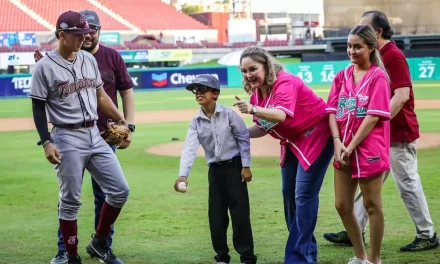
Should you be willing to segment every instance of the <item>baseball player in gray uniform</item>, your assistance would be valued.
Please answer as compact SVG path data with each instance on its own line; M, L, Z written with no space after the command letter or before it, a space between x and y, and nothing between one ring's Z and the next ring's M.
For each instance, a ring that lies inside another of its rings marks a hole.
M101 212L100 219L96 232L86 249L89 255L100 259L108 264L118 264L123 263L113 253L108 246L107 241L110 231L128 197L130 190L116 155L101 136L96 125L98 119L97 106L112 120L127 125L126 121L103 89L103 83L95 58L89 52L80 51L85 35L95 31L90 29L86 20L82 15L76 12L68 11L59 16L56 26L56 35L59 40L58 47L49 53L37 63L32 75L31 90L29 96L32 100L32 107L34 120L46 157L54 166L59 181L59 222L66 250L69 264L81 264L81 259L78 254L77 223L78 211L81 205L80 199L84 170L87 169L107 195ZM53 125L52 132L48 132L47 121Z

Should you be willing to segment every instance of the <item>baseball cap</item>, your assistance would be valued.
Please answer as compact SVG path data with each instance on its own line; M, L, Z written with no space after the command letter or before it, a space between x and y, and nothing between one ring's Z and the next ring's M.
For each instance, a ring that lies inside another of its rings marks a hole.
M197 75L196 77L192 83L186 86L186 89L190 91L195 87L198 85L202 85L210 88L213 89L220 91L220 86L219 82L215 76L208 74Z
M82 15L83 15L89 24L97 27L101 27L99 18L96 12L95 12L91 10L86 10L88 9L78 12Z
M92 33L96 31L97 30L90 29L87 20L82 15L77 12L71 11L67 11L60 15L57 21L56 27L57 31L63 31L74 34L79 34L77 35L83 34Z

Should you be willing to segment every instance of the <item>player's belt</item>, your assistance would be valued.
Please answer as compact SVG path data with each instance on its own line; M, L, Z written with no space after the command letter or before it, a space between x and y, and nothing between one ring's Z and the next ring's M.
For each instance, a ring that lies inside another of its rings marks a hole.
M213 162L209 164L212 166L218 166L225 165L230 163L241 161L241 156L236 156L232 158L232 159L220 161L218 162Z
M75 124L53 124L54 127L65 128L74 129L85 128L89 128L94 126L95 125L95 121L88 121L84 122Z

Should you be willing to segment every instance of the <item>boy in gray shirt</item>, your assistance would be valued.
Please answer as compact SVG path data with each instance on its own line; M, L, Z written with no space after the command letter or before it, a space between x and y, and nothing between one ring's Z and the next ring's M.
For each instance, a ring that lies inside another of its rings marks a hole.
M254 264L258 261L254 253L253 237L250 219L250 210L247 184L252 178L250 167L250 139L248 131L241 117L231 108L216 103L220 92L220 86L218 80L213 75L199 75L186 89L193 92L201 108L190 123L187 135L181 156L179 176L173 188L178 192L178 185L181 181L188 185L187 178L196 156L199 146L202 145L209 168L208 174L209 190L209 204L208 213L212 244L217 255L214 257L217 263L230 263L229 249L227 243L227 230L229 222L228 208L230 212L233 228L233 244L235 249L240 255L241 263Z

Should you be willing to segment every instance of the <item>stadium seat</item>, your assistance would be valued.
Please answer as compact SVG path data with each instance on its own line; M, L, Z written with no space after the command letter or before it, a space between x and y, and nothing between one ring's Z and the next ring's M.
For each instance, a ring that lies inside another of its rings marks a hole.
M20 9L13 4L8 0L0 0L0 32L14 32L21 31L28 32L49 31L49 29L45 27L29 16Z
M100 0L101 3L135 25L144 30L178 30L201 29L209 29L209 27L201 23L189 16L176 10L173 6L165 4L159 0L145 0L141 1L137 0L126 0L122 1L118 0ZM30 2L34 0L26 0Z
M54 1L42 0L21 0L21 2L33 10L40 15L50 23L55 25L57 19L61 13L71 10L77 12L85 9L89 9L95 11L100 18L101 24L103 30L132 30L113 18L90 3L86 0L77 0L73 1L61 0ZM126 3L124 1L120 3Z

